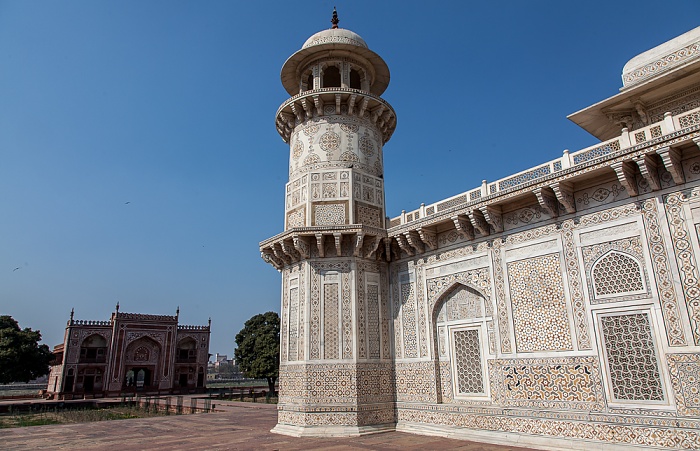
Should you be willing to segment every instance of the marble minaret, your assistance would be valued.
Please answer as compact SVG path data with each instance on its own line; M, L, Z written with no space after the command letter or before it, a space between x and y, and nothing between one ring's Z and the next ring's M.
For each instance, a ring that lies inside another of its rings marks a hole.
M390 79L387 65L356 33L339 27L335 10L331 28L314 34L285 62L281 74L282 82L290 97L277 110L276 127L283 140L290 145L289 178L285 191L285 227L282 233L261 243L262 257L282 273L280 398L278 424L272 431L292 435L355 435L393 429L395 424L393 376L391 358L391 323L388 288L388 261L393 252L387 238L384 202L383 146L391 137L396 125L396 115L391 106L380 97L387 87Z

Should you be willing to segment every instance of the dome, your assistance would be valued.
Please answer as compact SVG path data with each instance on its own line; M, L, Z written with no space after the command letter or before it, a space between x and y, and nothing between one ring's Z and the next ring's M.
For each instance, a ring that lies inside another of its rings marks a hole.
M321 31L313 35L303 44L302 49L318 45L333 43L334 44L347 44L354 45L359 47L368 48L366 42L358 34L346 29L337 28L335 29L329 29Z

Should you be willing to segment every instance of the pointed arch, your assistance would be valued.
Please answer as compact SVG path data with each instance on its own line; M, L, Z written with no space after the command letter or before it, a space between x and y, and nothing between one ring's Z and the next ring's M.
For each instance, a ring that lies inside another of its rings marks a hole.
M458 279L450 282L435 293L429 300L429 310L431 313L431 320L435 321L437 313L441 306L440 304L446 301L446 296L452 292L459 289L464 288L472 292L477 294L483 298L483 311L485 316L490 316L490 307L487 305L490 301L490 297L479 288L463 280Z
M431 301L433 340L433 354L436 365L436 380L439 403L448 403L460 399L483 399L487 391L486 360L485 362L486 322L490 312L488 308L489 299L483 292L466 281L457 279L450 282L437 292Z

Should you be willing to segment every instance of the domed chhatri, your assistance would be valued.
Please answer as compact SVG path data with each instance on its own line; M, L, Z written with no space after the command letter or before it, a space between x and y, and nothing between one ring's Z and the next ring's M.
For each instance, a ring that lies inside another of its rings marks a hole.
M347 29L337 28L337 21L332 28L318 32L305 41L301 49L293 54L285 63L281 72L282 84L291 96L312 88L308 82L309 75L314 72L314 68L321 60L326 61L333 60L336 64L342 61L349 63L348 72L344 73L340 84L332 87L341 87L365 90L379 96L385 91L389 83L390 75L388 67L382 58L370 49L363 38L356 33ZM330 87L322 79L319 84L314 84L313 88L324 88ZM353 70L357 75L352 75Z

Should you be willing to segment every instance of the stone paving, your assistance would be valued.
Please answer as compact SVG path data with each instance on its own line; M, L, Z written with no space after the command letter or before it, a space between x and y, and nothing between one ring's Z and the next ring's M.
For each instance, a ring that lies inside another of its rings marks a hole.
M196 450L400 450L525 451L533 451L532 449L488 444L395 432L382 433L355 438L296 438L270 433L276 422L276 405L215 401L217 412L188 415L168 416L139 419L107 421L88 423L41 426L7 429L0 429L0 450L42 450L46 449L113 450L125 451L148 450L188 451Z

